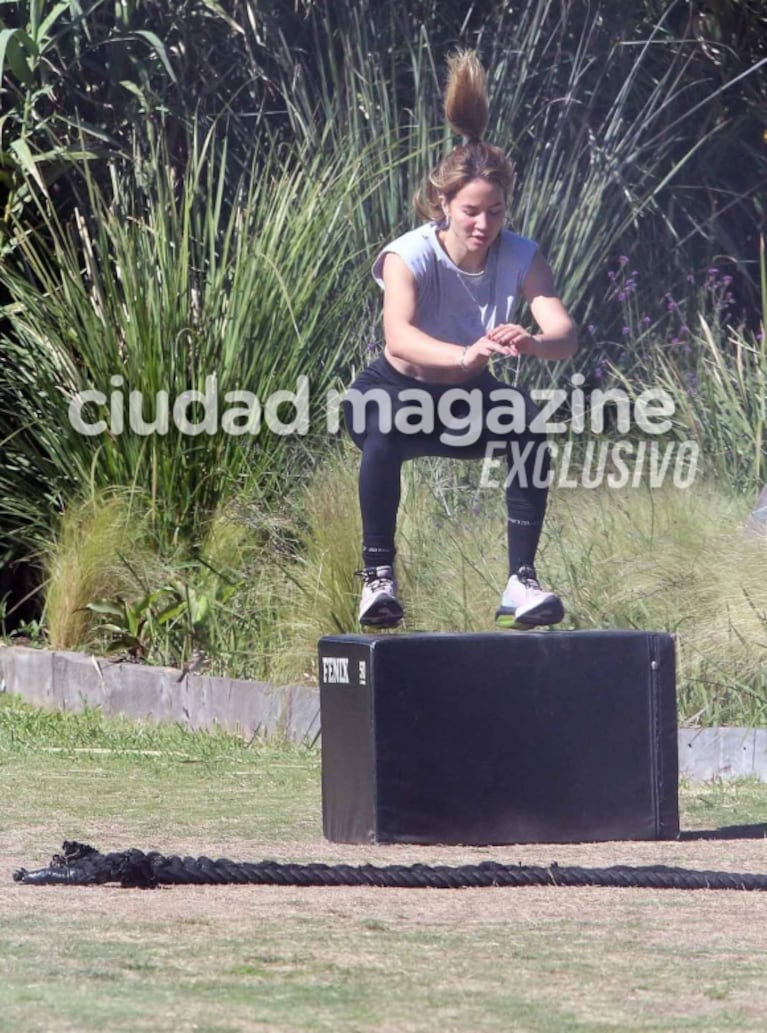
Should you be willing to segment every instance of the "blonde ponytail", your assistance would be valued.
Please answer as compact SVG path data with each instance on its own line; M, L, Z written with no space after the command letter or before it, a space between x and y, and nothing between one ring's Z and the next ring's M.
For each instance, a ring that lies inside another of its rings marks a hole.
M447 122L455 132L465 137L468 143L481 142L488 120L489 109L486 76L475 51L463 50L455 53L448 58L448 68L449 72L444 104L444 109Z
M444 104L445 117L452 130L466 138L467 142L454 148L446 158L431 172L414 197L414 206L419 216L429 221L440 222L443 217L443 199L449 200L468 183L477 178L496 184L507 198L511 190L515 179L514 165L499 148L483 142L483 136L488 122L489 104L485 72L474 51L463 50L451 55L448 60L449 71Z

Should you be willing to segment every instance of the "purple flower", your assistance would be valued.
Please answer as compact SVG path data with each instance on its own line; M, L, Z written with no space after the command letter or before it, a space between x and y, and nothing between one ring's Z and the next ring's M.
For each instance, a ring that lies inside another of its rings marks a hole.
M713 278L717 276L720 270L716 267L710 267L707 271L709 277Z
M588 324L587 328L587 332L592 335L596 332L596 328L594 324Z
M729 286L732 282L734 278L730 275L726 275L722 277L722 284L725 286Z
M678 334L681 336L685 336L690 333L689 328L684 324L679 327Z
M610 270L609 272L608 270L608 278L612 281L614 281L616 277L616 273L614 271Z
M688 273L686 279L688 283L695 283L695 277L693 273Z
M678 304L672 299L667 302L667 311L673 311L678 308Z
M624 326L622 329L622 333L624 336L629 335L631 331L629 326Z
M618 262L621 267L625 267L629 262L629 257L623 255L618 258Z
M626 300L627 296L627 294L625 290L624 291L620 291L617 296L618 300L622 302Z
M645 326L649 326L651 322L651 318L647 315L645 314L641 319L640 321L641 325Z

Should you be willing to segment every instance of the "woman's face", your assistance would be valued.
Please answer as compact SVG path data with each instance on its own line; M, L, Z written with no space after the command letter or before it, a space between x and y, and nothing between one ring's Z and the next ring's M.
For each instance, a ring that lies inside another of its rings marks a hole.
M477 178L469 182L450 199L443 200L443 208L449 219L448 234L453 235L460 247L470 254L477 256L487 251L499 234L505 221L505 197L500 187L486 180Z

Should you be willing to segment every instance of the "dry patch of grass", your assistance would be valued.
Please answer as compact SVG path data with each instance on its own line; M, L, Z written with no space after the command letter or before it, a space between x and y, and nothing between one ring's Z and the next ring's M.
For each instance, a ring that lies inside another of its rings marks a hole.
M319 754L277 743L246 747L177 735L167 742L158 734L137 754L134 738L104 753L104 736L92 738L99 752L43 751L17 742L0 750L5 805L0 820L0 951L5 967L0 992L0 1032L88 1033L108 1029L110 1033L354 1031L358 1033L647 1033L761 1031L767 980L767 895L757 893L537 888L445 891L387 889L243 887L175 887L153 891L23 886L11 881L13 868L42 866L64 838L81 838L104 850L138 847L172 853L303 861L469 863L492 859L507 863L603 865L652 863L767 872L767 850L760 834L767 788L756 782L682 787L683 826L687 832L742 825L752 838L671 842L540 845L493 847L345 846L324 841L320 823Z
M438 1031L760 1030L763 1022L767 900L753 895L582 889L427 891L353 889L327 890L263 887L167 889L151 893L110 888L65 890L13 887L0 895L2 952L9 962L0 1029L126 1029Z

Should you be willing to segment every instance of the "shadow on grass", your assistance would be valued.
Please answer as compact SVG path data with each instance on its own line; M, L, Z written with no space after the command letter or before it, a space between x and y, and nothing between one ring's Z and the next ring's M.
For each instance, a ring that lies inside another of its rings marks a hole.
M717 829L681 831L678 838L683 841L712 840L763 839L767 834L767 823L759 823L757 824L724 826Z

